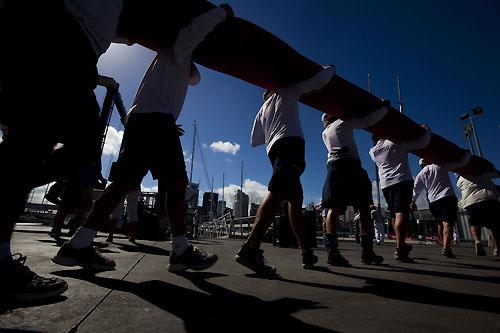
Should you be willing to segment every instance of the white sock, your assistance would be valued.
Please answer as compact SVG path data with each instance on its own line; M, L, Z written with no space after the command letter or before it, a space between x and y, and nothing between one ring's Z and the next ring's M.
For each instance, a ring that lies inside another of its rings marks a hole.
M79 249L90 246L97 233L95 230L89 228L81 227L76 232L72 238L70 239L69 244L75 249Z
M10 245L10 241L5 243L0 243L0 264L6 264L12 261L13 261Z
M172 242L171 240L172 248L173 252L177 255L181 255L185 252L189 245L187 239L184 234L180 236L178 236L172 237Z

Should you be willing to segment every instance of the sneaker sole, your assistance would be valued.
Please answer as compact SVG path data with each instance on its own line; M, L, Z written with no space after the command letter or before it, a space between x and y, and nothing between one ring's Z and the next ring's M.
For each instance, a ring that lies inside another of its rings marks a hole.
M302 264L302 268L305 269L310 269L314 268L315 264L318 262L318 258L316 257L314 261L314 262L306 264Z
M409 258L403 258L405 259L398 258L394 258L394 260L404 263L415 263L415 261L413 259Z
M53 262L59 265L66 266L70 267L79 266L85 269L93 271L108 271L115 270L115 266L112 267L108 266L104 266L93 264L83 264L81 263L77 260L71 257L65 257L57 255L50 260Z
M374 265L382 264L384 261L383 257L381 260L365 260L361 259L361 263L370 265L371 264L376 264Z
M277 271L276 268L273 267L273 269L269 271L270 270L263 271L259 269L256 269L252 262L249 261L237 255L235 257L235 261L240 264L244 266L249 269L258 274L270 276L275 276Z
M58 296L62 294L69 289L67 283L60 288L52 291L51 292L35 294L29 293L22 294L8 295L0 297L0 300L5 300L13 302L19 302L36 301L53 298Z
M203 270L207 269L211 267L218 261L218 257L216 256L215 255L214 260L215 261L206 264L194 266L191 267L184 264L169 264L167 268L169 272L181 272L186 270L189 269L197 271Z

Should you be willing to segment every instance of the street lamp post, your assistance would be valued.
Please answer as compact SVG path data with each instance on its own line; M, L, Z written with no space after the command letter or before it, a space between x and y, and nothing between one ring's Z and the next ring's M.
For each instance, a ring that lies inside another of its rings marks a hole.
M481 107L477 107L473 108L472 111L473 115L471 117L468 112L460 116L460 121L462 122L468 120L472 121L471 122L471 128L465 128L468 126L464 126L464 132L466 136L469 141L470 142L470 133L472 132L474 135L479 156L482 157L482 153L477 135L477 132L475 128L473 118L477 116L481 115L484 113ZM471 147L472 149L472 144L470 143Z
M464 133L469 144L471 153L473 155L475 155L474 149L472 144L471 137L470 137L473 131L472 126L468 124L467 124L462 128L464 129Z

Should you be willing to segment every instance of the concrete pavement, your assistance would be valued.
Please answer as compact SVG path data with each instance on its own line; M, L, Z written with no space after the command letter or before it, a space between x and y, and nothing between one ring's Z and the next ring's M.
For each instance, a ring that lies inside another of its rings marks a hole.
M70 268L56 265L49 260L58 250L57 243L48 236L49 227L35 225L17 225L11 250L27 256L27 265L41 276L52 275L66 279L70 288L60 297L41 303L0 305L0 329L42 332L206 332L276 331L343 332L500 332L500 259L495 259L487 247L487 257L476 257L473 248L454 247L457 259L448 259L440 255L440 247L429 245L415 245L412 254L417 263L413 264L398 263L392 259L393 245L376 246L376 251L387 259L382 266L364 265L359 262L360 248L355 242L340 242L341 251L354 266L350 268L334 268L326 265L326 253L321 249L316 250L320 260L315 270L305 270L301 267L299 250L274 247L269 244L262 245L269 263L277 267L280 278L272 280L260 278L233 260L243 240L201 239L192 242L206 250L219 254L219 262L209 270L201 272L187 272L181 275L170 274L166 268L170 251L170 242L139 241L138 245L130 244L125 237L117 236L112 244L105 243L105 234L100 233L96 241L102 252L117 262L117 270L91 275L78 268Z

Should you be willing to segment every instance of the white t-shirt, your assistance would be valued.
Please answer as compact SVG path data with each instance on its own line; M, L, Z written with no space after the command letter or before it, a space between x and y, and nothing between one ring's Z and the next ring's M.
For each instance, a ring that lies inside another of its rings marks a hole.
M298 100L302 94L316 90L322 87L329 82L335 73L335 67L332 66L322 70L309 79L298 83L288 85L278 89L263 104L255 118L251 135L250 144L255 147L266 143L267 154L271 149L272 145L279 139L286 137L295 136L304 138L300 122L299 115Z
M418 139L414 141L401 141L395 142L385 139L379 140L375 146L370 149L369 153L372 159L377 165L379 169L380 183L382 189L401 182L413 180L408 162L408 157L407 155L409 150L420 149L425 148L429 143L431 136L431 130L426 130L424 134Z
M124 0L64 0L64 9L73 15L80 25L86 34L97 57L99 57L107 50L115 36L118 23Z
M473 204L488 200L499 200L500 194L495 184L490 180L499 177L498 173L493 171L477 175L463 175L458 178L457 187L462 191L462 197L460 201L460 206L465 208Z
M388 111L386 107L382 107L382 108L371 113L364 117L352 118L343 117L342 119L337 119L326 127L322 134L323 141L328 151L328 162L329 162L341 159L353 159L360 160L356 143L354 139L353 132L354 129L361 129L373 125L383 118Z
M448 196L455 196L452 184L448 174L448 170L435 164L431 164L424 167L415 178L413 193L413 202L415 202L423 189L425 188L427 192L427 200L431 203Z
M169 113L173 115L175 120L179 117L186 95L191 74L192 52L217 25L225 20L227 13L223 8L218 7L202 14L196 18L187 26L180 30L177 39L172 43L161 49L153 58L142 80L132 106L126 117L127 121L130 113Z

